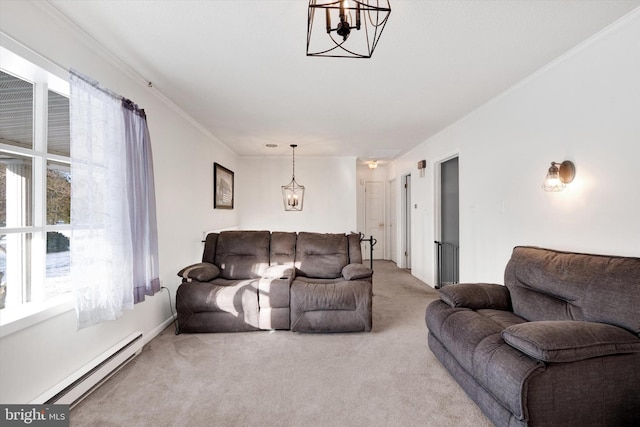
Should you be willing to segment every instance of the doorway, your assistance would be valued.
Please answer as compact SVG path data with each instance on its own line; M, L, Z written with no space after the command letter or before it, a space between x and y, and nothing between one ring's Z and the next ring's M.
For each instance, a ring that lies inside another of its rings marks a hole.
M396 179L389 181L389 194L388 213L387 241L389 244L387 247L389 255L389 259L397 264L398 264L397 253L397 215L397 192Z
M373 247L373 259L384 259L385 251L385 206L384 181L365 181L365 238L372 236L377 241ZM368 244L365 244L365 258L370 255Z
M411 190L411 174L407 174L402 177L403 190L402 194L403 204L402 212L403 216L402 221L402 240L403 262L402 267L409 270L411 269Z
M440 195L439 206L439 228L438 232L439 240L435 240L436 250L436 288L449 284L458 283L459 277L459 167L458 156L440 163L439 191Z

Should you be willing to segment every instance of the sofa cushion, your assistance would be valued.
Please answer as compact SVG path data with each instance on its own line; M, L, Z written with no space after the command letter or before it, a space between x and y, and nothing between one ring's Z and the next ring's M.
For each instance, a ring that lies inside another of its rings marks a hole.
M362 263L362 252L361 247L360 234L355 233L351 233L347 235L348 239L349 257L349 263L353 263L360 264Z
M257 330L259 326L257 290L257 280L230 281L219 277L210 282L204 283L193 282L189 283L185 282L178 287L176 294L176 306L180 328L184 332L224 332Z
M353 281L303 278L294 279L290 289L291 321L291 330L299 332L347 332L370 331L372 326L372 284L368 281Z
M336 278L341 277L342 270L349 262L347 236L344 234L328 234L301 232L298 235L296 247L296 262L297 274L304 276L318 278Z
M226 231L220 233L217 239L217 246L215 258L215 263L220 269L222 278L234 280L254 278L259 278L269 265L270 243L270 231Z
M611 324L622 327L636 334L640 334L640 293L637 288L640 281L640 258L572 253L533 247L515 247L505 270L505 284L509 289L514 312L529 321L552 320L583 320Z
M204 262L215 263L215 257L217 244L217 240L219 236L219 233L208 233L205 239L205 243L202 260Z
M472 309L494 309L511 311L511 303L508 289L502 285L483 283L474 284L458 284L445 286L439 290L440 298L451 307L464 307Z
M204 283L185 283L181 284L181 294L189 290L189 295L185 297L185 301L187 301L191 311L195 312L214 311L222 311L234 314L244 311L242 307L247 306L252 307L257 304L258 279L236 280L230 280L218 278L210 282Z
M571 321L538 321L524 323L508 327L502 332L502 336L509 345L536 359L548 362L571 362L605 355L640 352L640 339L625 329L611 325L593 322Z
M295 232L272 232L271 236L270 255L270 265L282 265L293 266L294 264L296 248L296 242L297 236Z
M356 310L360 303L359 294L366 294L371 285L367 282L353 281L340 281L329 283L313 280L302 280L294 279L291 288L291 305L296 304L300 307L302 311L327 310Z
M220 275L220 271L216 265L206 262L199 263L193 264L182 269L178 272L178 276L184 279L189 282L193 280L201 282L206 282L214 279Z

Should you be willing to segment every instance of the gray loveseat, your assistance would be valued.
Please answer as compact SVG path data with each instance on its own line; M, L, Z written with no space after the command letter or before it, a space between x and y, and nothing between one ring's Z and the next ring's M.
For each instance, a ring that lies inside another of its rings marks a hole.
M570 253L531 247L516 247L505 271L505 286L493 284L463 284L446 286L440 290L440 299L430 304L426 311L429 348L493 423L499 426L622 426L640 425L640 258L634 258Z
M209 233L206 238L202 262L183 268L178 274L183 280L176 293L177 318L180 332L226 332L285 329L301 332L347 332L370 331L372 324L372 270L363 265L359 235L258 231L226 231L219 233Z

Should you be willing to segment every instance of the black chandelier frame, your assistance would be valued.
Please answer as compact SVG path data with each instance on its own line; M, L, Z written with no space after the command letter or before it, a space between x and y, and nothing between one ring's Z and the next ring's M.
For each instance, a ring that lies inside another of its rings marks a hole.
M371 58L390 15L391 10L389 0L310 0L308 12L307 56L317 56L347 58ZM314 26L321 18L317 19L316 12L321 14L324 9L325 23L325 31L316 31L315 37L319 38L321 34L330 39L321 50L313 51L312 40L314 33ZM359 31L364 28L362 36L366 39L366 52L359 53L347 43L355 37L352 30ZM331 22L337 23L334 27Z

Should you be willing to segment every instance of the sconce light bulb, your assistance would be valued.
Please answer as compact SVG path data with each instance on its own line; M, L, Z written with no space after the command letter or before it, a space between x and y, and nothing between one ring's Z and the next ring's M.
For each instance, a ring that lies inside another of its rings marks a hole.
M548 192L556 192L563 191L566 186L561 178L558 166L558 164L552 161L551 166L548 170L546 177L543 184L543 189Z

